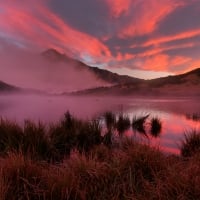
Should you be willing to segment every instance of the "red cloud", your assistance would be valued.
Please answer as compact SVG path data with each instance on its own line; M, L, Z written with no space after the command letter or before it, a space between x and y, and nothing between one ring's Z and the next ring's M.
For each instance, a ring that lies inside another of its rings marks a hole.
M181 44L173 45L165 47L162 47L162 44L160 48L160 45L157 45L149 50L144 51L135 55L135 57L140 57L140 58L149 56L153 56L158 54L162 54L165 51L176 49L187 48L195 47L195 46L199 45L199 43L195 43L189 42L190 43ZM131 48L135 48L139 46L132 45L134 46L131 46Z
M133 7L134 13L132 13L132 10L129 10L129 15L132 16L132 20L130 20L130 23L124 27L123 28L121 32L120 30L119 36L123 38L127 37L128 36L132 36L143 35L151 33L157 28L157 24L165 17L169 14L180 5L174 1L170 0L162 0L164 1L149 0L147 1L141 0L137 1L133 1Z
M134 55L130 54L127 53L123 54L119 52L118 52L116 57L114 58L118 61L129 60L135 57Z
M116 18L120 16L124 13L126 13L129 9L133 1L131 0L106 0L107 3L110 9L111 15L111 16Z
M192 30L180 33L174 35L166 36L155 38L146 42L143 46L158 45L169 42L178 40L190 38L200 35L200 29L195 29L197 30Z
M166 54L156 54L156 55L144 57L137 62L137 67L144 70L150 70L163 72L166 71L167 72L171 71L172 66L173 68L178 66L188 64L190 63L192 59L188 57L180 56L170 56Z
M53 47L65 51L69 49L75 54L81 56L88 55L92 56L96 59L101 58L110 58L111 54L107 46L102 43L97 39L85 33L79 31L71 27L55 14L40 4L34 7L34 9L30 10L30 6L26 4L27 7L20 8L15 4L11 5L11 4L2 3L1 8L3 9L3 13L1 13L0 24L1 33L2 32L11 38L18 40L21 39L34 46L36 45L44 48L49 47Z

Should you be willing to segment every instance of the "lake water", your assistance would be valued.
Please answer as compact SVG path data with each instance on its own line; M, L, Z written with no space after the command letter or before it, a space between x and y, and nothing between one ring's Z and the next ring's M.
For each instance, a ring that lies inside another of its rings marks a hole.
M123 112L129 115L131 119L135 116L143 116L150 113L150 118L155 117L159 117L162 122L162 132L159 138L146 141L147 142L154 146L159 146L163 151L179 154L178 146L183 136L184 132L194 129L200 130L200 106L199 99L183 98L150 98L106 97L81 97L59 96L50 96L28 95L0 95L0 116L17 122L21 124L23 123L24 119L29 119L35 121L41 121L45 123L54 122L62 119L64 113L68 110L77 117L87 119L97 116L106 111ZM132 137L133 135L132 131L128 131L126 134Z

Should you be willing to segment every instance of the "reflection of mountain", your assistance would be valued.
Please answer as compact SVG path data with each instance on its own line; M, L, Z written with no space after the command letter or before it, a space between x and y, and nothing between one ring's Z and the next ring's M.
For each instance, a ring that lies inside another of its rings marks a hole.
M194 70L184 74L155 79L151 80L141 80L135 83L128 83L120 84L110 87L104 87L96 88L79 92L79 94L100 94L109 95L107 94L114 95L170 95L168 96L175 95L186 96L190 95L195 96L200 96L200 68Z
M0 92L10 92L19 91L19 88L18 88L14 86L12 86L8 84L1 81L0 82Z
M96 68L98 67L91 67L87 65L64 54L62 54L57 51L53 49L48 49L48 50L42 53L42 55L46 57L48 59L53 62L62 62L70 64L74 67L75 67L79 70L87 70L93 74L100 80L104 81L108 83L114 84L133 83L138 83L142 81L142 79L134 78L129 76L123 75L119 75L115 73L113 73L107 70Z

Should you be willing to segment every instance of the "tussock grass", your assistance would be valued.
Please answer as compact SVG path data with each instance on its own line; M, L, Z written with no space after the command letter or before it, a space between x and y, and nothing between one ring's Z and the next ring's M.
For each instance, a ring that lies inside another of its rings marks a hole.
M131 124L130 121L129 117L128 116L123 114L122 112L118 117L118 119L116 123L116 128L119 134L119 136L122 136L124 132L128 130L129 129Z
M50 126L46 126L40 123L34 123L27 120L22 128L16 124L2 119L0 122L0 199L5 200L33 199L48 200L64 200L68 199L73 200L108 200L113 199L118 200L135 199L140 200L147 199L151 200L156 199L200 199L200 156L199 149L200 139L199 132L193 131L187 134L180 148L181 152L181 156L167 155L163 153L158 149L138 143L134 140L124 137L120 137L120 145L107 145L101 133L100 120L83 121L75 118L69 113L67 113L61 122ZM110 121L107 125L107 130L115 131L117 130L121 133L129 128L128 117L120 114L115 122L114 117L109 114ZM155 130L159 129L158 125L160 121L156 117L151 120L152 127L155 126ZM120 123L120 129L117 129L116 123Z
M162 130L162 124L160 119L156 117L153 117L151 120L151 128L150 132L152 136L157 137L159 136Z
M125 199L175 199L199 199L200 191L199 187L200 181L200 155L198 154L186 160L176 156L168 156L159 151L148 146L139 144L132 141L124 141L120 149L110 149L103 145L96 146L90 154L81 154L77 151L72 151L71 156L58 165L54 165L39 161L33 160L21 153L10 153L5 157L1 159L0 170L1 175L0 182L1 199L40 199L44 200L51 199L58 199L62 200L69 199L75 200L76 199L88 199L95 200L100 199L105 200L114 199L118 200Z
M189 157L193 155L193 154L200 153L200 132L197 131L197 130L193 130L184 134L184 139L182 141L180 149L181 151L181 155L185 157Z
M135 116L132 121L132 129L137 131L147 137L148 137L146 132L145 125L146 121L149 116L149 114L146 115L141 117L137 117Z
M23 136L23 132L21 127L14 122L11 122L7 120L1 118L0 121L0 152L3 153L7 152L7 151L15 149L15 150L19 150L20 146L22 142Z

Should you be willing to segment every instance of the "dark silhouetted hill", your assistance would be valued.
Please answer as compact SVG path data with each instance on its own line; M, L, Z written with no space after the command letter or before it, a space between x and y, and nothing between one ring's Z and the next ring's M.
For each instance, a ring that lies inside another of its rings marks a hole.
M149 96L158 96L162 95L171 96L196 96L200 97L200 68L191 71L183 74L171 76L149 80L140 80L140 82L119 84L114 86L108 87L101 87L77 92L76 94L83 95L81 94L94 95L128 95Z
M0 82L0 92L16 92L20 90L19 88L8 84L1 81Z

